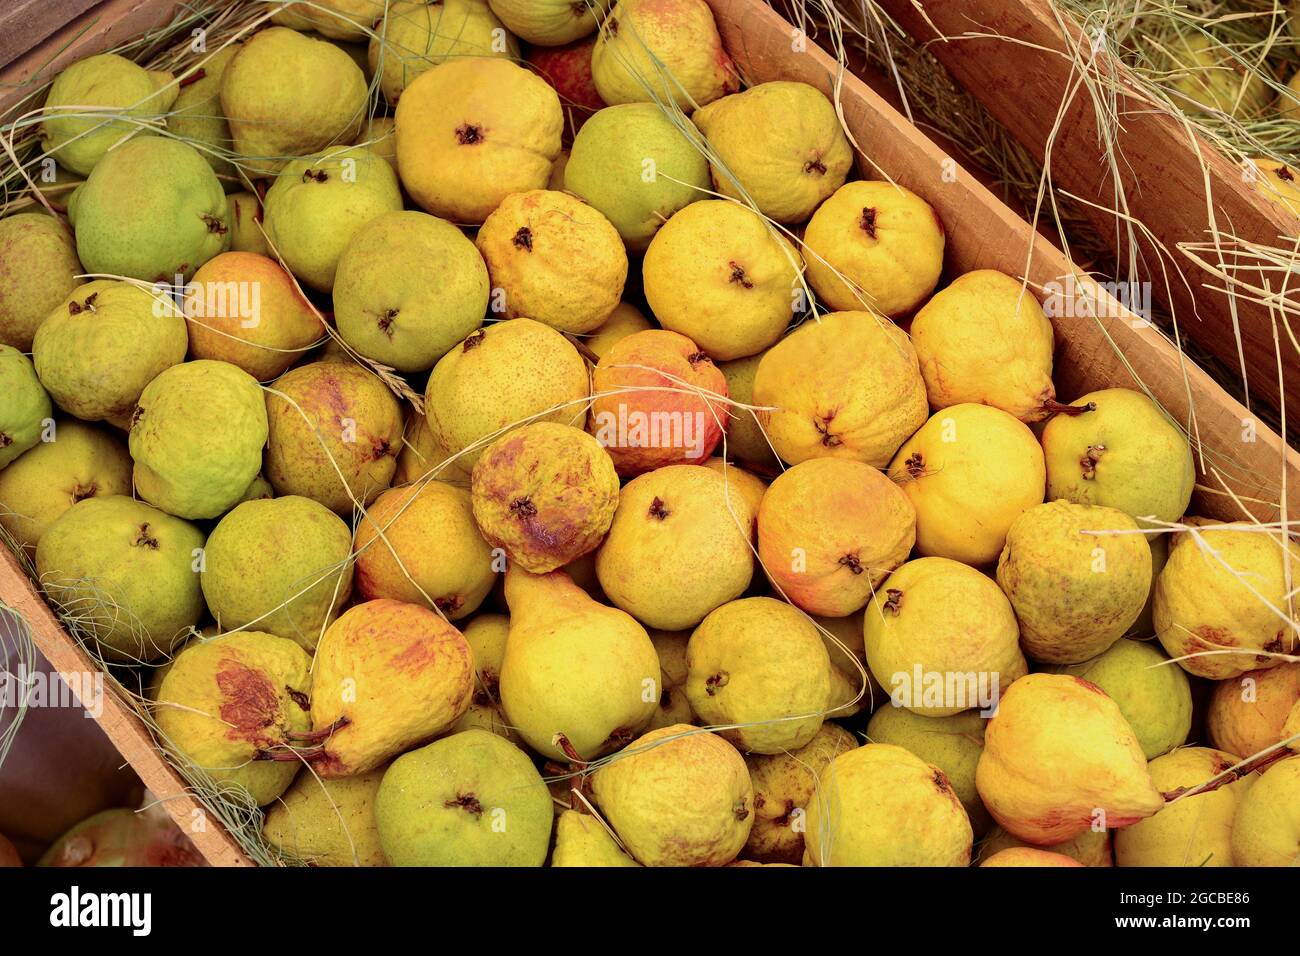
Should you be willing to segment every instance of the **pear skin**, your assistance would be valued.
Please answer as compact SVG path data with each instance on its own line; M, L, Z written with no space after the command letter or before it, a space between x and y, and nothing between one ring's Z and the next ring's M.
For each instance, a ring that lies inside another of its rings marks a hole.
M30 359L16 348L0 344L0 414L0 469L4 468L17 458L40 442L48 420L51 420L52 408L49 396L41 385Z
M1001 826L1015 836L1033 845L1048 846L1066 841L1098 823L1113 830L1155 815L1166 802L1152 783L1140 744L1115 702L1092 683L1075 677L1038 673L1021 678L1008 688L986 731L985 745L975 776L980 798Z
M500 674L500 692L507 719L534 750L558 761L588 760L621 747L639 733L652 718L662 690L658 657L645 629L626 613L596 603L561 570L535 576L512 563L506 575L505 595L510 608L509 636Z
M1066 855L1028 847L1013 847L998 852L986 858L979 866L985 867L1082 867L1083 864Z
M556 824L556 841L551 860L551 867L636 867L641 866L620 848L602 823L589 814L567 809L559 817Z
M317 866L387 866L379 840L374 805L386 766L351 777L322 780L309 773L299 774L292 786L267 810L262 833L268 843L287 856Z
M548 47L562 45L582 38L594 32L600 19L609 5L608 0L596 0L579 6L568 0L488 0L492 11L512 33L529 43Z
M30 353L37 328L46 318L74 289L83 270L77 256L72 231L55 216L33 213L21 213L0 219L0 343Z
M1219 749L1244 757L1252 756L1280 742L1288 717L1300 703L1300 662L1287 662L1272 668L1248 672L1238 677L1217 682L1211 695L1206 716L1206 728L1210 742ZM4 475L0 472L0 495L3 489Z
M435 7L424 3L399 0L385 5L383 0L367 0L377 6L380 20L369 39L367 55L371 74L378 76L383 95L390 104L396 104L407 86L417 77L438 64L457 58L498 56L517 62L520 57L519 42L502 25L485 0L449 0Z
M1277 763L1263 772L1246 793L1233 821L1231 843L1234 865L1242 866L1294 867L1300 858L1300 756L1292 756Z
M37 867L200 867L208 864L164 810L155 806L145 811L122 808L104 810L78 823L58 838L36 862ZM0 837L0 861L4 860L8 842ZM15 850L14 862L0 865L21 866Z
M1111 831L1087 829L1072 839L1046 848L1052 852L1074 859L1086 867L1114 867L1114 861ZM976 859L981 861L1010 848L1025 848L1042 849L1023 842L1000 827L995 825L979 845Z
M778 458L760 424L759 413L752 408L739 407L755 405L753 397L754 382L759 364L766 353L762 353L719 364L726 380L729 396L735 404L729 407L725 444L718 452L751 467L760 474L776 474L779 470Z
M583 340L586 348L596 356L598 361L617 342L635 333L658 327L638 311L637 307L627 302L620 302L601 325Z

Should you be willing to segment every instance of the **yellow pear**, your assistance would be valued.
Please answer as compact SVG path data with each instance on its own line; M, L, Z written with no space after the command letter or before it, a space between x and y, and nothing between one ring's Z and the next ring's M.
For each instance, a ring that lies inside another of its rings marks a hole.
M353 866L386 866L387 862L379 842L374 803L386 766L352 777L322 780L310 773L300 774L292 786L267 810L262 833L269 844L290 858L318 866L342 867Z
M661 679L657 654L644 628L625 612L596 603L561 570L536 576L512 564L506 575L505 593L510 609L509 636L501 668L499 688L507 719L534 750L558 761L586 761L622 747L650 722L661 695Z
M437 65L452 59L497 56L517 61L521 58L518 41L505 29L485 0L448 0L435 4L400 0L388 4L386 12L379 1L381 21L376 24L368 45L368 63L372 74L379 77L380 89L390 104L396 104L405 88L420 75Z
M704 466L723 476L728 485L728 493L737 493L746 500L756 521L762 501L766 494L768 486L764 480L751 472L720 457L713 457L704 462Z
M1076 677L1039 673L1020 678L1006 692L986 731L985 745L975 776L980 798L1001 826L1015 836L1038 847L1061 843L1093 827L1121 828L1153 815L1165 805L1164 796L1153 786L1141 746L1114 701L1095 685Z
M480 613L462 627L462 632L473 653L475 672L475 687L470 707L451 730L452 734L471 729L484 729L501 736L520 747L524 745L522 739L506 719L500 702L499 677L509 632L509 618L504 614Z
M275 24L302 31L315 31L327 38L342 41L362 41L368 34L368 28L384 15L384 0L306 0L306 2L290 2L278 9L271 19Z
M979 866L983 867L1082 867L1083 864L1063 854L1027 847L1016 847L1002 850L986 858Z
M1253 784L1242 799L1233 823L1231 842L1234 865L1242 866L1295 867L1300 857L1300 756L1292 756L1268 768Z
M925 388L914 349L907 335L892 323L861 311L832 313L807 321L764 354L754 377L753 404L772 407L776 410L759 412L759 421L780 458L793 465L813 457L850 457L881 469L887 465L899 446L925 422L928 410Z
M696 724L698 720L691 707L685 689L688 673L686 654L691 632L650 630L649 634L654 645L660 662L662 690L655 714L647 726L647 731L678 724Z
M604 824L588 813L570 809L561 813L556 824L556 837L551 859L551 867L636 867L640 865L619 847Z
M1294 215L1300 216L1300 184L1297 180L1297 169L1290 165L1267 159L1254 158L1246 161L1252 165L1254 174L1247 181L1254 183L1256 190L1267 196L1275 203L1286 209ZM1252 171L1247 169L1247 175Z
M917 513L917 551L923 555L947 557L975 566L997 561L1011 526L1022 513L1043 501L1045 474L1042 450L1029 428L1006 412L985 405L961 404L938 411L896 452L887 471L912 501Z
M1114 867L1111 831L1087 829L1069 840L1047 847L1052 852L1073 859L1087 867ZM1016 848L1039 848L1020 840L1000 827L995 825L979 845L977 859L981 861L1007 849Z
M753 394L754 382L758 367L766 352L761 352L754 355L718 364L726 380L729 398L735 403L729 406L729 417L725 439L725 454L729 459L747 464L760 473L771 474L779 470L779 460L760 423L759 413L752 408L740 407L754 405Z
M394 486L407 484L426 477L432 477L452 483L465 483L469 478L448 459L448 453L436 439L426 416L408 405L404 412L404 432L392 481Z
M657 327L639 311L637 307L627 302L619 302L602 323L584 339L584 344L599 360L620 340L638 332Z
M1238 677L1217 682L1211 694L1206 715L1206 729L1210 742L1220 749L1242 757L1250 757L1280 742L1289 717L1300 708L1300 662L1286 662L1270 668L1246 672Z

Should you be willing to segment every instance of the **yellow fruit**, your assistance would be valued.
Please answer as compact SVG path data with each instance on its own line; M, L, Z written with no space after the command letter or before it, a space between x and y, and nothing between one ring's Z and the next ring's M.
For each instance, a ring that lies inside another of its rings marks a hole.
M374 812L374 803L385 768L381 767L354 777L322 780L309 773L300 775L295 782L267 812L262 833L269 844L290 858L317 866L386 866L387 862L379 842Z
M485 0L447 0L434 4L399 0L389 4L385 13L380 2L382 21L376 24L368 45L368 62L371 74L379 77L381 91L390 104L397 104L402 93L419 75L448 60L496 56L516 61L520 58L519 44L496 17Z
M639 865L620 848L603 823L590 814L574 810L565 810L559 817L556 824L556 840L551 860L551 867L638 867Z
M287 3L272 16L272 23L302 31L315 31L331 39L345 41L357 41L366 38L368 28L384 15L384 0L310 0L304 3Z
M996 270L978 270L964 274L932 297L913 319L909 330L920 361L931 407L939 409L969 401L998 407L1025 422L1039 421L1051 414L1055 391L1052 381L1053 328L1037 299L1021 282Z
M599 359L605 355L613 345L622 339L638 332L656 328L634 305L626 302L619 302L600 326L584 339L585 346Z
M561 146L563 115L558 95L542 78L503 58L450 59L418 77L404 92L396 110L397 160L402 183L414 201L431 214L459 223L481 224L508 194L546 187Z
M1073 859L1087 867L1114 867L1111 831L1087 829L1072 839L1049 846L1051 852ZM980 844L977 858L982 861L1009 848L1037 848L1019 839L996 825Z
M1050 846L1068 840L1093 827L1117 829L1153 815L1164 806L1164 798L1151 782L1142 748L1113 700L1093 684L1078 678L1038 673L1021 678L1007 690L985 733L985 745L975 776L980 798L1001 826L1015 836L1033 845Z
M1297 181L1297 170L1292 166L1272 160L1255 158L1247 160L1253 167L1253 173L1247 181L1254 183L1256 190L1267 196L1274 202L1285 208L1294 215L1300 216L1300 185ZM1292 84L1296 84L1297 80L1293 77Z
M751 472L720 457L713 457L704 462L704 466L723 476L728 485L729 492L737 493L744 498L756 520L768 487L764 480Z
M1234 865L1242 866L1295 867L1300 857L1300 756L1292 756L1268 768L1252 785L1242 800L1233 823L1231 842Z
M1235 49L1198 29L1167 40L1164 47L1170 60L1168 73L1165 80L1178 107L1193 112L1220 113L1244 119L1258 116L1274 96L1266 76L1267 66L1258 62L1258 58Z
M1300 662L1287 662L1271 668L1247 672L1241 676L1215 683L1206 714L1206 729L1211 743L1216 747L1243 758L1252 756L1280 742L1284 737L1283 731L1290 714L1300 707Z
M677 211L652 238L643 262L644 291L651 310L664 328L687 336L714 360L732 360L757 353L777 342L791 320L799 293L798 277L803 265L800 256L791 244L756 214L742 205L723 200L700 200Z
M750 465L758 472L766 474L775 473L779 467L778 458L760 424L759 413L752 408L740 407L754 405L753 390L757 369L766 352L761 352L744 358L717 364L726 379L730 404L725 443L725 454L729 459Z
M1006 412L985 405L961 404L936 412L895 454L887 472L909 497L917 512L917 549L920 554L945 557L975 566L994 562L1003 549L1009 529L1022 513L1043 501L1045 474L1042 450L1029 428Z
M867 661L874 676L890 693L894 704L931 717L949 716L971 708L992 709L1000 688L1008 687L1028 671L1017 641L1018 633L1012 607L994 581L972 568L947 558L929 557L904 563L877 588L863 618Z
M392 481L394 486L406 484L427 476L454 483L466 481L466 476L452 463L445 463L448 457L447 452L436 439L428 424L427 417L408 406L405 416L405 429Z
M814 457L849 457L882 469L902 443L925 422L928 406L916 354L906 334L889 322L863 312L837 312L810 319L765 354L754 377L753 404L776 407L774 411L759 412L759 419L779 457L792 465Z
M1026 847L1019 847L1002 850L986 858L979 866L983 867L1080 867L1084 865L1063 854Z
M932 206L905 188L885 182L857 181L845 184L819 207L805 228L804 241L808 278L814 290L828 308L840 311L868 309L887 317L901 316L917 308L934 289L942 269L945 238L942 224Z
M512 32L531 44L546 46L562 45L586 36L594 31L608 4L608 0L585 0L579 3L572 0L488 0L492 10Z

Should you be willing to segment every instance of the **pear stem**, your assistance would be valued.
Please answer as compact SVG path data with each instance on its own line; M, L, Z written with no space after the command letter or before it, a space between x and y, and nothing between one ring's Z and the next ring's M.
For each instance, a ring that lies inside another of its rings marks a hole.
M1050 414L1063 414L1069 416L1077 416L1087 412L1096 410L1096 402L1091 402L1078 406L1060 403L1051 398L1043 402L1040 408Z
M286 736L292 740L311 743L318 743L327 739L337 731L349 725L351 720L346 715L340 717L328 726L320 730L303 732L289 732Z
M1284 741L1231 768L1199 786L1178 788L1172 791L1161 793L1167 804L1188 796L1204 793L1212 792L1228 784L1243 778L1254 772L1262 772L1273 764L1293 754L1289 747L1288 743Z

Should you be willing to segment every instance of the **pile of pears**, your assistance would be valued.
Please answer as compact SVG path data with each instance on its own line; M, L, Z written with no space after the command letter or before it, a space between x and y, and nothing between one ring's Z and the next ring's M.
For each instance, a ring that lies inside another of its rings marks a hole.
M215 798L262 810L263 838L284 861L331 865L651 866L1287 865L1300 853L1300 691L1291 579L1300 548L1265 526L1190 516L1196 469L1185 431L1138 387L1057 395L1052 321L1019 277L981 269L945 280L945 223L920 194L855 175L855 151L824 91L793 81L743 86L704 0L447 0L439 5L323 0L277 8L269 20L162 73L107 52L70 65L50 87L37 158L77 185L65 206L0 219L0 525L72 632L122 681L139 687L160 746Z

